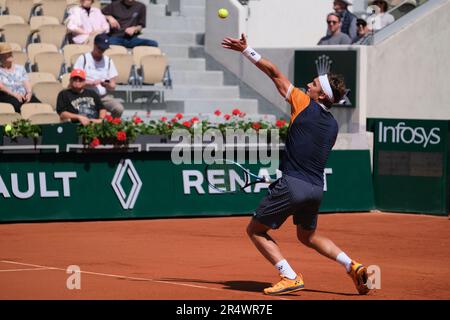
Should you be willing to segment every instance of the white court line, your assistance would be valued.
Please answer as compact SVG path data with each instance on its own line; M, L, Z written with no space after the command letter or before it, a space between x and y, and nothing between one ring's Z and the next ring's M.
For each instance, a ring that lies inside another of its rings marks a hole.
M51 270L51 269L44 267L45 268L40 268L24 269L12 269L0 270L0 272L9 272L26 271L32 271L47 270Z
M224 289L201 286L181 283L166 281L147 278L131 277L127 276L110 274L93 272L85 271L80 270L80 273L109 277L125 279L131 280L146 281L173 285L189 287L204 289L218 291L230 291ZM12 261L5 260L1 260L0 263L6 263L27 266L49 270L58 270L66 272L68 270L61 268L44 266L40 265L31 264ZM269 296L272 298L282 300L291 300L289 299L274 296ZM28 269L31 270L37 270L35 269ZM253 292L248 292L251 293Z

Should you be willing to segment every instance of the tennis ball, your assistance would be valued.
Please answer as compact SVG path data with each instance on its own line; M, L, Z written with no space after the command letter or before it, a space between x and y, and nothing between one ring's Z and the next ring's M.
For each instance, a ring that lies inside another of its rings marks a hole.
M228 10L224 8L222 8L218 10L218 16L223 19L227 18L227 17L229 14Z
M9 124L5 126L4 131L6 132L10 132L12 130L12 126Z

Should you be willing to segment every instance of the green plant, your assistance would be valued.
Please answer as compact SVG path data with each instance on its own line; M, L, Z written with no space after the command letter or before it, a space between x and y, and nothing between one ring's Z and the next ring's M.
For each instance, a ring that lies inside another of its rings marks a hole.
M95 147L101 144L112 144L117 146L126 145L131 141L133 141L140 132L140 128L142 127L142 120L136 117L131 121L123 121L119 118L112 118L111 116L107 116L101 123L91 123L88 125L78 127L78 133L82 139L82 143L91 147Z
M31 138L37 139L41 134L41 129L38 125L34 125L27 119L20 119L15 121L11 124L9 124L4 127L4 131L5 135L13 140L17 140L18 137Z

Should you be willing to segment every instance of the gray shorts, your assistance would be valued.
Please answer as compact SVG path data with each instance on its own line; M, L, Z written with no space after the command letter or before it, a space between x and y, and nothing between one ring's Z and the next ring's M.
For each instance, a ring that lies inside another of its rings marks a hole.
M295 225L299 225L306 230L315 230L317 226L318 213L323 194L323 187L315 185L294 177L284 175L269 186L267 194L260 203L254 214L254 218L263 224L273 229L278 229L290 215L293 215L293 221Z

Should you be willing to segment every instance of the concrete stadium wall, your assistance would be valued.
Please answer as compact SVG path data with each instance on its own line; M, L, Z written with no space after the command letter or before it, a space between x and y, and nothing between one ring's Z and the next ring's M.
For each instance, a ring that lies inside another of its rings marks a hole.
M450 72L450 0L429 0L428 2L394 24L387 27L375 39L375 44L367 53L367 91L367 116L372 117L422 119L450 119L450 100L448 79Z
M217 37L229 36L236 37L243 32L247 34L248 38L255 47L264 47L271 48L311 46L317 44L320 38L324 36L326 32L326 15L333 10L331 0L324 1L310 0L270 0L258 1L254 0L249 2L248 6L243 6L236 0L215 0L213 1L206 1L206 10L207 20L206 25L207 37L210 37L210 44L217 43ZM222 20L217 17L217 10L222 7L228 9L231 15L226 19ZM238 28L235 24L238 21L240 24Z

